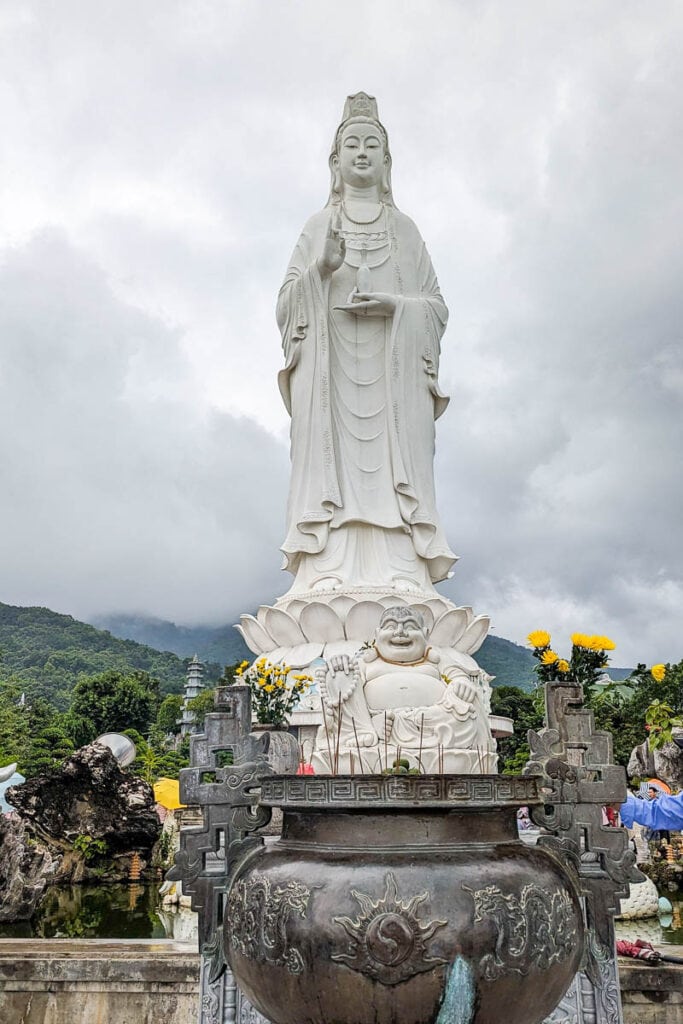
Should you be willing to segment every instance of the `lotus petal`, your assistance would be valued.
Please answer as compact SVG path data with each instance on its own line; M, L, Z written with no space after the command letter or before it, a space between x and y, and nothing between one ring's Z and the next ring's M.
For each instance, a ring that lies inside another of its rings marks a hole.
M471 676L479 676L482 670L475 660L470 655L452 648L441 648L441 663L447 675L450 668L454 667Z
M271 646L267 651L263 652L263 656L272 664L277 664L286 661L291 648L288 646L281 646L273 647L273 642L271 638Z
M404 606L409 603L409 600L401 596L394 594L390 595L387 595L379 599L384 608L400 606Z
M323 647L323 643L304 643L291 648L285 652L286 656L282 660L292 668L297 669L307 668L314 660L322 655Z
M415 604L411 606L421 613L424 619L426 627L430 632L433 628L435 620L434 614L431 608L426 604Z
M365 642L370 642L379 623L381 616L385 609L378 601L362 601L354 605L346 617L345 630L346 635L349 640L358 640L359 644Z
M272 646L272 640L268 634L254 616L247 614L241 616L241 620L240 625L236 626L237 630L241 633L247 645L252 652L259 655L269 650Z
M453 608L453 604L445 599L430 599L422 603L431 608L436 622L445 612Z
M256 617L259 623L266 629L266 616L269 611L271 606L263 605L258 608Z
M321 602L312 602L301 611L299 619L301 628L308 641L321 643L344 638L344 630L342 621L334 608Z
M355 600L349 596L345 595L340 595L331 599L329 603L332 608L336 611L343 623L349 610L356 604Z
M468 622L466 610L462 608L453 608L441 615L437 620L432 631L430 639L434 646L447 647L454 647L467 628Z
M265 619L265 627L273 639L275 644L290 647L307 641L297 621L293 616L279 608L272 607L266 610Z
M457 649L471 655L476 652L481 646L488 633L490 626L490 617L485 615L481 615L475 617L457 643Z
M300 611L307 605L306 601L299 599L293 599L285 605L282 605L283 610L287 611L291 615L299 622Z

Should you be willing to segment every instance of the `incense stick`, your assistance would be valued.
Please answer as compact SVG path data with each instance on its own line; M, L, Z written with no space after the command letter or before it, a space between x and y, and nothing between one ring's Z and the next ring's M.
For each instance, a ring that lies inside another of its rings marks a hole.
M418 755L418 765L421 772L423 769L421 757L423 742L424 720L424 711L421 715L420 728L419 752Z
M361 756L360 748L356 726L355 719L352 715L351 719L357 748L359 763L361 774L364 774L364 769L363 762Z
M328 755L330 759L330 772L332 772L332 745L330 742L330 730L328 727L328 717L326 713L325 700L321 696L321 706L323 709L323 723L325 726L325 734L328 740Z
M338 702L337 713L338 717L337 724L337 730L335 752L335 761L334 774L338 775L340 744L341 722L341 712L342 704L341 693Z

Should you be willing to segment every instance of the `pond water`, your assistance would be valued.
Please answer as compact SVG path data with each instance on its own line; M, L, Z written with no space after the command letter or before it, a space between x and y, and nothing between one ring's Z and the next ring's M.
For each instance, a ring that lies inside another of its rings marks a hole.
M27 938L111 938L134 939L175 939L181 941L196 941L197 930L196 915L188 909L180 907L161 907L158 892L158 885L129 884L131 885L50 887L32 920L13 923L0 922L0 937Z
M673 905L673 913L654 917L623 921L619 920L615 921L616 938L633 942L637 939L642 939L654 945L670 944L683 945L683 901L672 901L671 894L663 893L670 899Z

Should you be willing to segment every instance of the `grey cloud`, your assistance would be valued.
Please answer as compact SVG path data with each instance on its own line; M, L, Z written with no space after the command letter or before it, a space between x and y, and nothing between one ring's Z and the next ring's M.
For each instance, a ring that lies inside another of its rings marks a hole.
M255 423L203 408L201 393L178 351L178 336L149 316L115 299L102 273L60 235L53 232L6 256L0 276L0 337L2 341L2 370L0 374L0 460L3 466L2 599L10 603L44 603L80 614L128 607L196 621L219 620L257 603L262 592L277 585L277 549L282 514L270 494L283 494L287 483L285 449ZM175 398L158 396L166 385ZM142 365L142 381L134 381Z
M93 611L135 607L186 621L272 600L288 583L277 571L286 491L286 419L274 384L281 353L272 311L282 273L302 223L326 199L328 148L346 93L362 87L377 95L393 148L395 196L426 237L451 313L441 372L454 401L438 425L437 478L440 506L453 547L463 556L447 593L492 615L498 632L520 641L533 626L613 632L619 662L679 660L683 589L681 521L681 161L683 11L676 2L659 3L656 18L638 2L462 3L440 0L414 5L350 0L336 19L324 3L217 2L118 3L115 11L70 0L58 7L17 3L7 24L0 109L7 129L0 208L18 248L6 254L2 349L3 438L16 437L7 457L16 506L2 509L15 541L4 565L3 598ZM24 246L27 236L50 223L64 231Z

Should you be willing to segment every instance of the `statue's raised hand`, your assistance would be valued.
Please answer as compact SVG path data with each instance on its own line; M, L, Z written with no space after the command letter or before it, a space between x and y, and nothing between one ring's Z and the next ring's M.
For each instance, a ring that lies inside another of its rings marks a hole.
M317 264L319 272L322 278L328 277L341 267L344 261L346 249L345 242L341 235L341 217L339 211L331 215L327 234L324 242L322 255L318 257Z

